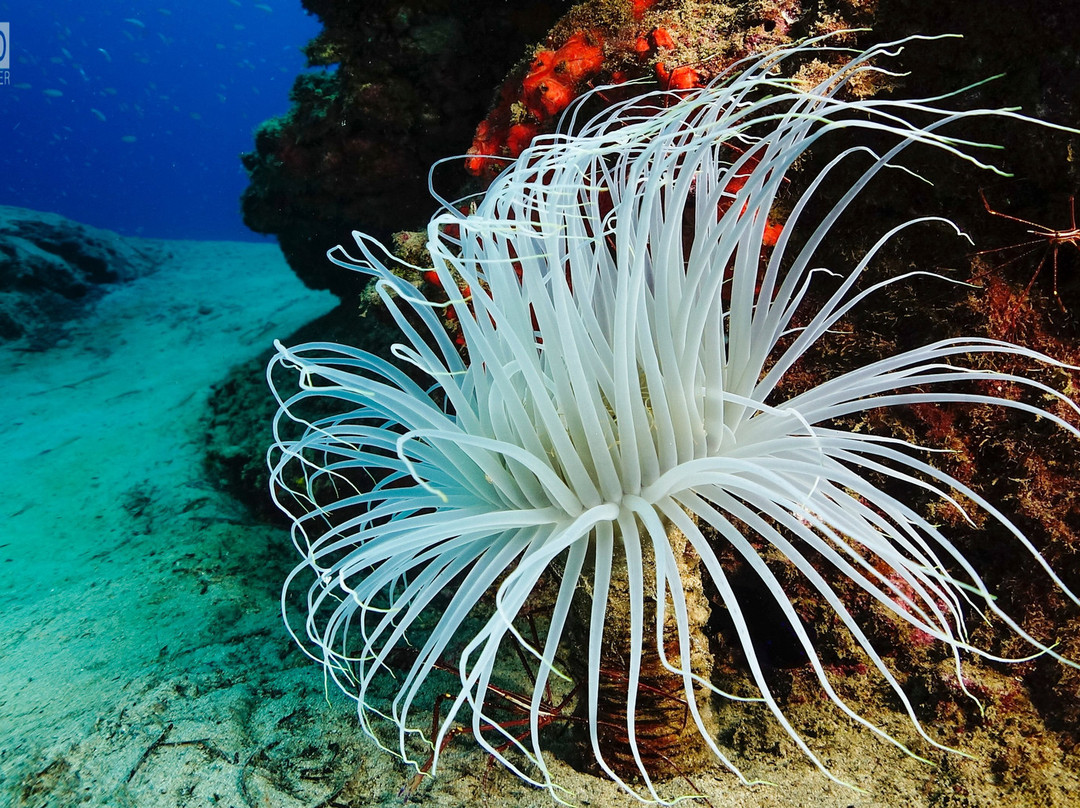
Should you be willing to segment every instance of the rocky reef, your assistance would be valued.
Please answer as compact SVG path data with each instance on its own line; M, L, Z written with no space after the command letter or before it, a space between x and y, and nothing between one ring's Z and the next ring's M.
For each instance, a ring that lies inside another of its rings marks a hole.
M304 5L324 22L323 32L305 47L312 70L296 78L289 112L258 127L252 151L242 156L251 181L241 201L246 224L257 232L276 235L291 266L310 287L329 289L345 299L357 296L362 280L333 269L325 259L326 246L348 241L355 228L389 243L392 232L420 227L434 208L428 189L428 169L439 160L470 152L469 160L448 162L435 173L434 184L446 199L480 186L539 134L553 131L563 110L584 90L602 84L652 79L654 86L677 89L704 83L739 59L800 38L837 30L870 27L857 40L896 38L911 33L960 33L967 41L913 55L920 88L948 91L1004 72L1008 78L979 88L971 98L992 105L1016 105L1066 121L1076 119L1077 37L1059 0L992 1L973 16L953 5L896 0L742 0L593 0L571 7L569 3L454 4L445 0L382 0L362 5L309 0ZM1058 140L1053 162L1042 154L1045 144L1006 141L1015 170L1029 179L1043 166L1067 160ZM1067 171L1054 170L1041 179L1063 188L1077 174L1075 160ZM639 83L621 93L642 92Z

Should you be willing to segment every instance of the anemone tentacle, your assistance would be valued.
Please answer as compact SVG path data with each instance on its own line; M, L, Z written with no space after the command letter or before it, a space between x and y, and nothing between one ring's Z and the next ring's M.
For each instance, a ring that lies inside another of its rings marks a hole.
M523 779L560 795L541 744L541 710L548 681L566 675L561 659L573 599L591 593L588 679L583 689L593 755L606 774L641 800L663 802L641 755L634 715L644 647L654 646L663 666L679 678L692 720L712 753L744 782L750 782L720 750L699 708L715 696L761 701L821 772L840 783L803 740L770 691L741 604L721 564L718 542L746 562L782 611L828 698L848 716L912 755L908 747L863 717L837 694L782 585L761 557L756 542L778 550L832 610L898 697L921 738L947 750L923 728L894 674L816 564L828 563L892 614L950 648L959 669L961 651L998 658L968 643L964 613L971 605L994 614L1040 652L1074 665L1003 613L974 567L937 527L872 477L920 489L961 510L959 496L1000 524L1041 563L1053 582L1080 604L1027 538L994 504L918 455L926 450L911 442L842 431L833 419L875 408L950 402L999 405L1044 418L1080 437L1073 423L1038 406L956 386L993 380L1021 385L1080 414L1074 401L1036 380L966 367L964 356L1002 353L1059 366L1053 358L1000 340L948 339L869 363L783 400L777 385L807 351L886 285L933 273L910 273L858 289L857 282L882 247L908 227L951 221L929 216L887 231L852 268L826 270L813 262L839 219L878 173L893 169L905 148L919 143L995 171L972 154L987 145L942 134L942 127L976 116L1024 117L1010 110L955 111L938 106L943 99L843 101L841 88L903 48L908 39L856 54L845 68L808 89L774 74L778 63L827 43L815 41L742 63L708 87L677 94L652 92L611 108L565 133L539 138L495 180L468 216L449 204L428 226L429 251L443 289L463 289L461 297L438 305L390 270L391 260L377 243L355 233L359 258L338 247L328 255L338 265L370 274L403 335L394 355L432 380L427 390L386 359L326 342L279 349L267 373L280 405L270 459L275 500L294 519L293 540L303 560L286 581L281 607L295 639L357 703L363 729L389 749L376 724L387 721L396 730L395 752L410 761L409 736L423 734L413 715L428 677L454 652L460 686L433 739L435 772L443 739L465 712L479 744ZM667 529L680 530L731 614L757 696L726 694L690 663L688 610ZM626 735L643 787L631 784L608 764L598 735L601 652L615 560L629 575L629 627ZM537 660L526 728L501 726L489 703L496 660L513 644ZM859 144L840 150L796 199L771 252L762 253L774 204L795 161L833 132ZM524 636L515 623L551 569L561 573L542 642ZM820 213L820 188L859 159L869 159L837 201ZM802 320L808 290L825 271L836 278L831 294ZM656 614L645 609L646 557L655 567ZM296 627L290 598L306 582L308 615ZM278 394L281 367L299 374L299 393ZM439 314L453 306L467 361ZM677 627L677 656L664 649L664 625L669 616ZM330 400L337 413L305 419L306 406ZM374 703L398 672L389 710ZM880 153L858 141L892 139Z

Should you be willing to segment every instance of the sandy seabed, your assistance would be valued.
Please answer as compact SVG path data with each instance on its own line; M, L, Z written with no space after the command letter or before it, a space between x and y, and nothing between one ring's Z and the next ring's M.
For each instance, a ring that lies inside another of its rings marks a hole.
M111 291L58 345L40 353L3 349L0 408L7 431L0 470L5 496L0 507L0 806L133 806L326 807L400 806L411 772L362 736L349 700L325 688L319 669L299 652L282 627L278 588L293 559L287 532L259 521L210 483L203 466L210 390L229 370L334 306L332 297L305 290L273 246L231 243L169 242L160 271ZM1001 777L982 760L936 756L937 768L916 761L842 721L809 740L838 775L868 791L863 794L828 783L780 733L771 750L735 755L748 774L777 784L746 789L722 769L693 776L712 806L993 806ZM420 785L409 804L548 806L552 799L496 767L464 736L449 745L437 777ZM552 762L553 771L584 806L639 805L607 783ZM1077 791L1076 772L1049 758L1045 784L1033 789L1030 804L1066 805ZM941 788L941 766L968 786L954 799ZM979 744L1016 742L988 735Z

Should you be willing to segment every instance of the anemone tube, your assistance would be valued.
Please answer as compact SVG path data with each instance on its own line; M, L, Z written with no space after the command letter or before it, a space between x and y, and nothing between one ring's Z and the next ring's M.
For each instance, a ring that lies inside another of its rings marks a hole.
M883 286L934 273L910 272L857 290L856 282L886 242L909 227L948 219L918 218L887 231L856 264L840 273L815 267L813 258L843 212L871 180L914 143L990 168L971 154L985 145L943 135L941 127L974 116L1023 117L1007 110L952 111L938 106L943 99L842 101L842 86L900 51L907 39L855 55L843 69L807 90L774 69L818 41L742 63L706 88L634 99L583 123L569 118L565 133L540 138L498 177L467 216L449 201L428 227L429 248L442 288L471 291L455 308L469 359L464 359L433 303L387 269L390 259L378 245L357 233L358 259L339 247L328 253L334 263L372 275L403 336L393 356L432 380L427 390L386 359L343 345L313 343L279 350L267 373L273 387L283 368L299 373L299 391L282 396L269 458L278 505L294 519L293 540L303 559L283 586L282 610L293 637L357 703L361 726L376 742L415 764L415 741L429 720L413 717L425 681L455 652L459 687L431 743L434 773L443 741L461 715L483 748L523 779L563 798L540 743L541 707L547 682L567 675L560 660L575 592L591 590L584 715L596 764L624 789L644 801L665 802L642 762L634 718L644 647L653 648L682 687L694 724L716 759L750 783L718 746L698 707L725 695L691 664L690 619L668 530L681 530L734 622L756 695L809 759L828 777L842 783L808 747L770 692L740 604L715 548L724 542L755 572L786 618L826 694L846 715L907 752L903 744L860 715L837 694L784 589L750 539L775 547L831 608L899 699L919 736L939 749L881 656L817 566L827 562L893 615L949 647L959 672L961 651L998 659L967 641L965 609L993 614L1034 648L1075 666L1003 613L977 572L935 524L871 479L938 497L963 513L960 498L1001 524L1073 601L1080 603L1021 531L985 497L922 459L927 449L905 441L842 430L833 419L874 408L953 402L998 405L1043 418L1078 436L1073 424L1033 404L986 395L974 382L1012 382L1080 411L1066 396L1032 379L965 367L964 356L999 353L1054 365L1055 359L1006 342L976 337L946 339L866 364L784 400L776 385L810 347ZM609 588L616 562L627 570L630 632L625 733L639 772L623 777L605 761L596 724ZM836 132L848 143L796 199L773 251L762 257L764 232L784 176L815 142ZM502 726L490 706L496 662L516 644L536 661L526 728ZM544 574L555 565L561 577L542 641L534 642L514 624ZM867 164L825 213L810 213L824 181L860 160ZM835 290L795 326L795 312L826 273ZM652 555L656 604L646 626L644 559ZM291 592L306 583L307 615L298 626L290 612ZM679 654L665 652L663 625L675 619ZM304 417L312 399L335 414ZM879 153L864 144L870 137L892 143Z

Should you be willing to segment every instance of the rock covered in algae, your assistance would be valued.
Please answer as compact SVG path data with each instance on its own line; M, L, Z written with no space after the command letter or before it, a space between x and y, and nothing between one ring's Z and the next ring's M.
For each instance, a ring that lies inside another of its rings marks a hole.
M466 3L438 0L351 2L327 0L305 0L305 7L320 17L324 29L306 48L309 64L317 70L298 76L291 93L292 107L285 116L263 123L256 132L254 150L242 156L251 181L241 200L245 223L256 232L276 234L289 263L307 285L350 297L358 291L357 277L331 267L325 259L327 247L348 240L354 228L385 239L392 231L421 224L435 208L427 187L428 169L440 158L465 151L476 120L483 116L492 88L528 42L540 35L569 3L519 2L508 4L500 0ZM458 170L442 174L441 190L453 197L467 175Z

